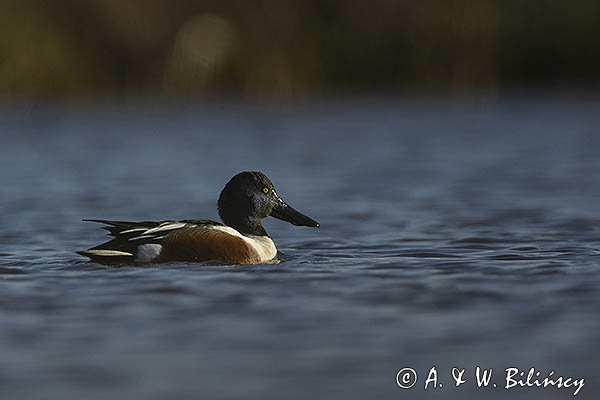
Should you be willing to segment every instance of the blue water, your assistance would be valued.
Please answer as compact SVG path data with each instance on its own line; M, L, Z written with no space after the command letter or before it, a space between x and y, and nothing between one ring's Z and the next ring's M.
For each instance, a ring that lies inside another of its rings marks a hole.
M600 290L600 100L517 96L501 100L462 102L374 98L255 106L223 102L162 103L68 106L2 107L0 118L0 399L212 398L217 399L395 398L572 399L574 389L504 389L504 368L516 367L584 379L586 383L576 398L595 399L599 396ZM279 265L243 266L203 266L185 263L115 268L93 264L73 252L104 241L104 232L81 218L140 219L216 218L215 202L224 182L241 170L265 171L287 202L321 222L321 229L296 227L268 218L264 224L284 257ZM420 379L411 390L400 389L395 382L397 370L412 366ZM493 368L498 388L476 388L474 367ZM424 380L432 365L437 368L443 388L423 390ZM452 367L465 368L468 382L456 389L450 374Z

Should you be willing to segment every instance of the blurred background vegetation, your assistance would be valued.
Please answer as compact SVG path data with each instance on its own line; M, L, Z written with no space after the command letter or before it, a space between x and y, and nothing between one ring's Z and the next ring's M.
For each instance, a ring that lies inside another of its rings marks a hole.
M34 1L0 0L0 98L7 100L126 96L239 95L252 97L277 96L327 95L352 91L415 92L440 91L496 91L504 88L561 87L597 88L600 81L600 0L397 0L339 1L265 0L261 1L205 0L68 0Z

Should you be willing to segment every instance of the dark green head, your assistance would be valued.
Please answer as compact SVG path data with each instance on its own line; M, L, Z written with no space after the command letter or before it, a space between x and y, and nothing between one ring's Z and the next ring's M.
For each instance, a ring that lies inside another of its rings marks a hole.
M245 234L260 235L267 235L261 223L261 219L271 216L289 222L294 225L300 226L319 227L319 223L288 205L277 193L272 182L263 173L254 171L245 171L234 176L226 185L219 196L218 205L218 212L224 223Z

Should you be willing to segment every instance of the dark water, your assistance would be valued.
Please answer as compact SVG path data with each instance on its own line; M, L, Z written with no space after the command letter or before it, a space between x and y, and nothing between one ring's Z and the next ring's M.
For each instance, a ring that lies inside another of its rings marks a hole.
M529 97L484 104L374 100L260 107L218 104L71 107L5 108L0 115L0 399L200 398L328 399L401 398L483 398L572 399L574 389L504 389L505 367L536 368L544 379L552 369L556 376L586 378L577 398L599 398L600 324L600 101ZM97 226L79 221L86 217L125 219L216 218L215 201L222 186L235 172L248 169L264 170L291 204L322 222L322 229L298 228L273 219L266 221L267 229L285 256L282 264L259 266L204 266L177 263L158 266L111 268L93 264L73 253L105 238ZM409 391L397 387L396 372L407 366L417 370L420 382ZM474 367L493 368L497 388L476 388ZM435 365L444 388L423 390L425 375ZM467 383L455 389L450 373L452 367L466 368Z

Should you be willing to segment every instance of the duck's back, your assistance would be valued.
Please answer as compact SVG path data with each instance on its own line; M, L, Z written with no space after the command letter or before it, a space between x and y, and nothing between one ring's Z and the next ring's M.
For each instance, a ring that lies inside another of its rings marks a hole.
M122 263L184 261L192 261L196 262L215 261L230 264L254 264L268 261L274 258L277 252L273 243L269 237L248 237L241 234L234 229L218 222L210 220L187 220L179 221L139 222L96 220L91 221L104 223L106 228L114 238L107 242L100 245L79 253L97 262L109 264Z

